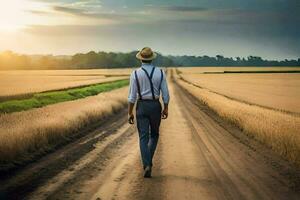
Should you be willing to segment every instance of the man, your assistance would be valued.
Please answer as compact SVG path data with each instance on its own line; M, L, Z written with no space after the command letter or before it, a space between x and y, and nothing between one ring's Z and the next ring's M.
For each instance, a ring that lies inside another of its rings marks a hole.
M133 108L137 99L136 112L136 118L139 135L140 150L144 169L144 178L151 178L152 161L159 137L159 129L161 118L166 119L168 116L168 112L169 94L167 85L166 76L162 69L155 67L151 62L156 58L157 54L148 47L144 47L141 51L137 53L136 58L140 60L142 64L140 68L132 72L130 79L130 85L128 101L128 122L133 125L134 121ZM164 107L163 112L159 99L161 90L162 94L162 98L164 103Z

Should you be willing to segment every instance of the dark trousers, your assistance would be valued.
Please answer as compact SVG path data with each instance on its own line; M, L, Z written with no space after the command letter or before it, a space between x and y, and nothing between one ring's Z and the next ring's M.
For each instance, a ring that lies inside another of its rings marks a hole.
M136 108L136 112L137 126L139 134L139 141L142 160L144 168L147 166L152 166L152 162L153 156L154 155L158 140L159 136L159 128L161 120L161 112L162 108L160 102L157 100L138 100Z

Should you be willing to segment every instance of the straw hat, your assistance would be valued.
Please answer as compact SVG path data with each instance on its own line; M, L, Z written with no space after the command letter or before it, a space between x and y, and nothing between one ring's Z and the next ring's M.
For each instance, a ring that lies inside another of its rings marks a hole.
M156 53L152 51L152 49L148 47L144 47L143 49L136 54L136 58L140 60L152 60L156 58L157 56L157 54Z

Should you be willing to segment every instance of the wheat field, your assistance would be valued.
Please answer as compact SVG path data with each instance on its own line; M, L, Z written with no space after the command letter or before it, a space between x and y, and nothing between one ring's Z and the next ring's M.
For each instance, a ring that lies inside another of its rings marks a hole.
M42 75L47 76L53 75L55 76L59 75L66 76L87 76L92 75L97 76L101 76L110 75L108 76L129 75L133 69L129 68L117 68L115 69L91 69L83 70L85 69L69 70L0 70L0 75L33 75L38 76Z
M253 105L246 104L242 102L233 100L222 95L213 92L207 89L198 87L185 81L181 80L179 76L175 75L176 82L194 96L208 106L223 118L233 123L243 130L244 132L262 142L270 147L275 151L290 161L300 166L300 118L299 116L286 113Z
M300 73L288 74L290 73L262 74L189 74L183 74L180 75L186 80L214 92L233 98L237 100L244 101L250 104L254 104L270 108L291 112L295 112L300 113L300 105L299 101L300 97Z
M300 73L269 73L272 72L286 72L290 71L295 72L300 72L300 67L181 67L176 69L181 77L188 81L193 83L201 87L225 96L247 103L283 111L299 113L300 111L300 104L298 103L300 98ZM251 73L236 73L238 72L253 72ZM234 73L222 73L227 72L236 72ZM269 72L267 73L259 73L261 72Z
M233 71L274 71L300 71L300 67L181 67L177 68L181 73L188 74L210 73L212 72L214 73L216 72Z
M35 154L51 148L51 146L55 145L68 139L69 136L89 124L95 122L125 106L127 102L128 87L126 87L108 92L100 93L99 95L87 97L82 99L55 104L44 107L16 113L0 115L0 163L2 167L12 167L13 163L24 160L30 160L33 153Z
M112 81L124 79L128 78L129 74L132 69L111 69L113 70L105 69L95 70L26 70L20 70L0 71L0 99L8 99L14 96L24 96L29 95L33 93L37 93L52 90L58 90L71 88Z

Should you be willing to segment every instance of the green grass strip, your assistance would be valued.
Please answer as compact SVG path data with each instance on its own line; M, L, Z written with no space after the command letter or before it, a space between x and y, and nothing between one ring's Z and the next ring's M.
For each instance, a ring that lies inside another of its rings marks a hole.
M45 92L34 94L31 98L19 100L11 100L0 103L0 113L9 113L27 110L34 108L37 108L56 103L74 100L90 96L96 95L100 93L123 87L129 84L129 80L120 80L107 83L101 83L93 85L77 88L69 89L58 91Z

